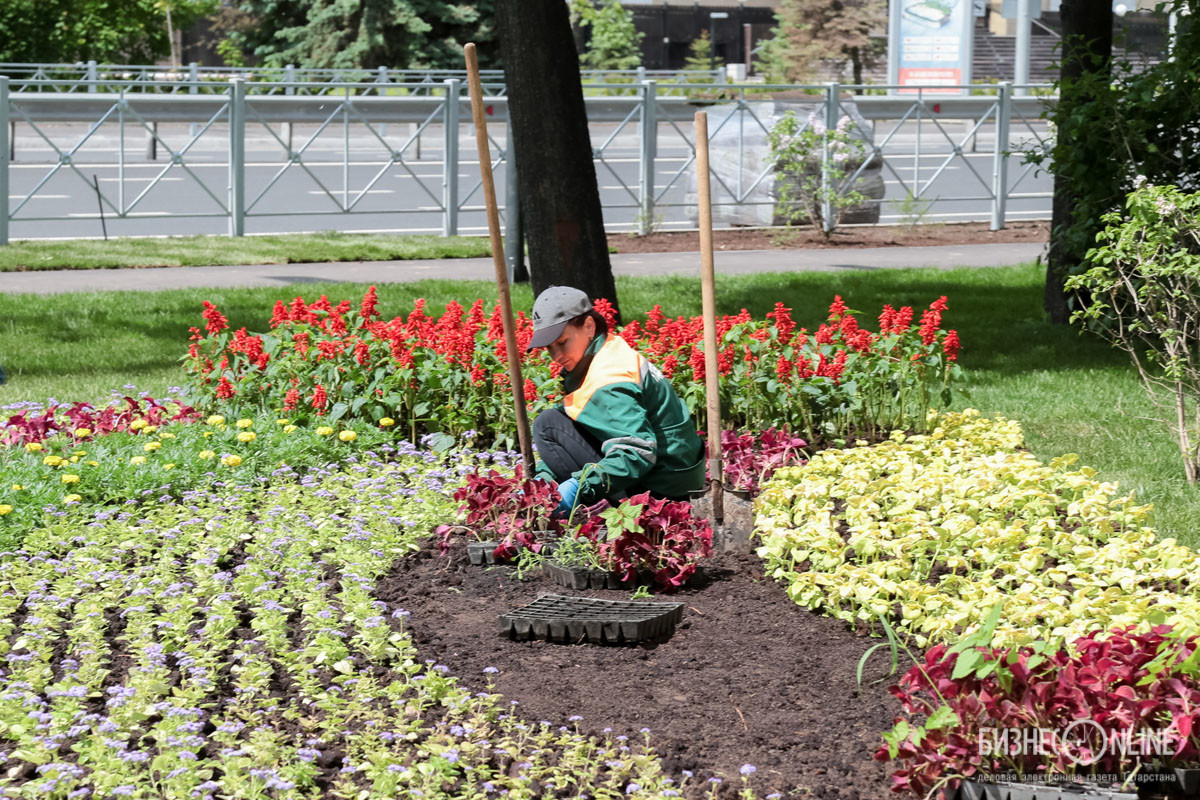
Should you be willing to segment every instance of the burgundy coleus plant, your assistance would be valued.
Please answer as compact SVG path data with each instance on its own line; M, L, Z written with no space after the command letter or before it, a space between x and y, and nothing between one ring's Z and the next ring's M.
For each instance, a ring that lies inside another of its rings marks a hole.
M781 467L805 464L805 440L794 436L785 430L771 428L759 433L738 434L735 430L723 430L721 435L723 468L726 485L730 488L756 495L763 484Z
M640 569L653 571L656 584L669 592L684 584L695 572L698 560L712 555L712 529L706 520L693 516L690 503L652 498L648 492L628 498L616 507L600 513L606 524L605 538L596 544L601 563L627 580L634 578Z
M148 395L140 400L127 396L121 402L98 409L89 403L77 402L67 406L58 405L49 407L39 414L18 413L8 419L0 436L0 445L19 446L32 442L40 442L64 430L79 442L120 431L129 431L133 422L140 420L157 427L174 422L193 422L201 416L199 411L187 404L176 404L174 410ZM81 438L74 433L85 428L89 433Z
M1152 764L1171 766L1200 766L1200 656L1196 637L1161 624L1141 634L1130 628L1095 633L1073 641L1073 653L1049 649L1042 643L1016 650L987 647L958 648L936 645L890 690L901 702L907 716L899 716L875 758L903 764L893 775L893 790L923 794L977 774L1016 773L1035 775L1101 774L1127 776Z
M518 464L510 477L493 469L467 475L467 481L452 497L460 502L460 510L464 515L464 525L479 539L496 539L499 543L494 554L499 558L512 557L522 545L538 553L542 545L535 534L540 531L559 531L559 523L551 517L562 498L554 484L525 476L523 466ZM440 551L445 554L455 531L462 530L460 526L441 525L437 529Z

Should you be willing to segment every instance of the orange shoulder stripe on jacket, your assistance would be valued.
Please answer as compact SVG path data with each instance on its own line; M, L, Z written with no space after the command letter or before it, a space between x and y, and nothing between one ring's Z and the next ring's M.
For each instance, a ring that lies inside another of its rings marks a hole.
M572 420L577 420L596 391L614 383L627 382L639 384L642 356L619 337L609 334L606 341L594 358L583 383L578 389L564 398L564 409Z

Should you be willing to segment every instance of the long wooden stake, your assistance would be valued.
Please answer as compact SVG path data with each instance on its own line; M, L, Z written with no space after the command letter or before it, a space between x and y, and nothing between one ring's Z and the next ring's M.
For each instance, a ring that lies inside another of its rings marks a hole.
M518 351L512 307L504 255L490 154L481 83L475 45L469 42L465 47L465 53L469 90L475 129L490 238L500 303L517 428L519 445L525 463L526 475L531 473L534 463L521 368L521 355ZM509 148L512 149L511 128L509 134Z
M698 188L702 294L702 310L704 327L709 469L712 495L713 521L719 525L723 523L723 499L721 426L714 276L714 260L712 234L712 216L710 182L707 115L702 111L695 114L694 127Z

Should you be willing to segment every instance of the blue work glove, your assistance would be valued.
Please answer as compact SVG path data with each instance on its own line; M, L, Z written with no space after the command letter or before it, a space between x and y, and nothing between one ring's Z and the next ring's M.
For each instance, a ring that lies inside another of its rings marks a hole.
M578 479L571 478L558 484L558 490L562 499L556 508L554 514L559 515L566 516L570 514L574 506L579 487Z

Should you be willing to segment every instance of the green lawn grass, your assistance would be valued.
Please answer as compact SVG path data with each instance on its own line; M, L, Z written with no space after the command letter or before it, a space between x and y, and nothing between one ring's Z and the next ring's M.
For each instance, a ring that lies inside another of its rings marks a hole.
M1157 530L1193 545L1200 542L1193 522L1200 517L1200 488L1186 484L1178 454L1166 428L1146 418L1154 412L1125 357L1100 341L1071 328L1049 325L1041 312L1042 271L1034 266L997 269L896 270L720 276L716 291L719 311L731 314L744 307L760 318L779 300L792 307L798 323L814 329L835 293L872 318L884 303L924 306L944 293L951 304L944 325L958 329L963 341L961 361L969 376L969 397L957 399L954 407L973 406L988 415L1002 415L1022 422L1029 448L1043 461L1070 451L1080 455L1080 463L1098 468L1101 480L1114 481L1156 507ZM99 400L129 383L158 395L182 381L176 364L186 349L188 326L200 324L201 300L216 302L234 327L265 330L275 300L301 295L310 300L325 292L334 300L358 300L367 287L347 284L309 284L284 288L182 290L156 293L125 292L53 295L44 297L0 296L0 362L9 374L9 386L0 387L0 405L20 400ZM686 277L618 278L618 293L627 315L640 314L658 302L669 315L700 312L699 282ZM379 286L380 308L388 316L408 311L414 298L425 297L433 310L450 300L496 299L495 286L480 282L426 281ZM528 286L515 286L513 296L515 308L528 310L533 302Z
M326 232L322 233L240 237L214 236L196 236L144 239L120 238L107 241L91 239L48 241L18 241L0 249L0 271L170 266L280 264L293 263L425 259L491 256L489 240L479 237L445 237L430 235L386 235Z

